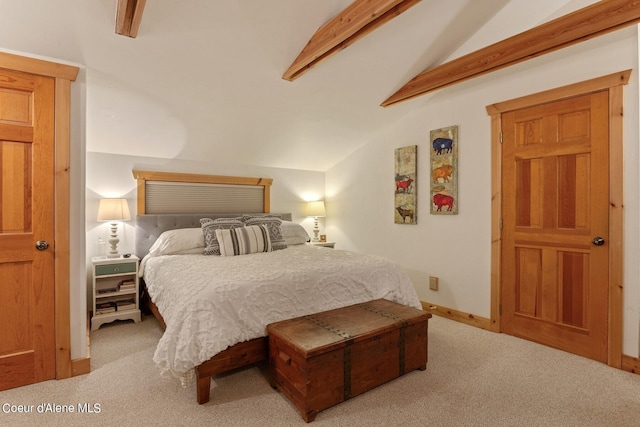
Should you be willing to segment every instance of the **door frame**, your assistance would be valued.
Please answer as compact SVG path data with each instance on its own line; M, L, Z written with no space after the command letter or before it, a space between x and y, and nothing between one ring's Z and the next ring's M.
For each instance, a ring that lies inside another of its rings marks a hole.
M620 369L622 365L623 305L623 141L623 86L628 84L631 73L631 69L620 72L487 106L487 112L491 117L491 186L492 190L491 211L491 310L490 329L496 332L502 332L501 300L501 273L502 263L501 242L502 190L502 152L501 147L502 113L552 102L604 90L609 90L609 148L610 152L609 193L610 200L609 209L609 280L607 365Z
M70 378L75 372L71 358L70 337L70 177L70 85L76 78L79 71L78 67L8 53L0 52L0 68L50 77L54 78L55 105L54 132L55 161L54 172L54 253L55 335L56 354L55 359L56 379Z

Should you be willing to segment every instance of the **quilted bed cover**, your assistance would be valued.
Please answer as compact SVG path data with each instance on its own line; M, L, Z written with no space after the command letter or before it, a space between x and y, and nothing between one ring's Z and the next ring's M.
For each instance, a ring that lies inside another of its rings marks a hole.
M269 323L381 298L417 308L421 306L413 285L399 265L385 258L348 251L305 245L296 245L277 251L240 256L166 255L145 259L143 276L150 296L164 318L167 327L159 342L153 358L162 375L172 375L184 381L192 376L195 367L232 345L266 335L266 327Z

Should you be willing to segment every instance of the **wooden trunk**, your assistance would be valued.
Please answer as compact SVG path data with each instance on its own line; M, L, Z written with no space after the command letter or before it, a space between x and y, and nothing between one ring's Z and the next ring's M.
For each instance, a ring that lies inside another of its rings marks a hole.
M318 412L416 369L425 370L427 361L427 327L430 314L420 310L382 299L274 323L268 325L270 378L271 385L285 394L300 411L305 422L312 422Z

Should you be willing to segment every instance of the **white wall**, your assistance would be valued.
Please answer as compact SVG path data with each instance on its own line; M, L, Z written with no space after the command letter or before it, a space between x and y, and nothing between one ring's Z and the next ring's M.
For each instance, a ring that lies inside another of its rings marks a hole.
M410 275L422 300L483 317L490 318L490 222L491 218L490 123L485 107L491 104L628 69L633 69L631 81L624 89L624 169L625 238L624 245L624 354L638 357L640 310L640 288L637 259L640 254L639 210L638 109L638 40L636 27L632 27L537 58L407 102L415 105L414 110L402 120L355 153L326 172L327 234L343 248L386 256L400 263ZM429 214L429 134L430 130L452 125L459 125L459 214L454 216L433 216ZM418 225L394 225L394 148L418 144ZM440 290L436 292L428 290L428 275L440 277Z
M72 360L86 357L87 341L87 312L85 286L85 236L84 232L85 212L84 208L85 200L85 128L86 75L85 70L81 68L75 82L71 83L70 158L70 252L70 335L71 356Z

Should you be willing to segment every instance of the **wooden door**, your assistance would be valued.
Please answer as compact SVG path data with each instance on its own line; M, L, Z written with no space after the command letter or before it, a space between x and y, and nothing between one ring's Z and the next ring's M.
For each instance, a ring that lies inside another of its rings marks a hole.
M55 374L54 261L54 220L53 216L54 190L54 78L39 76L0 69L0 390L54 378ZM49 248L36 249L36 241L48 242Z
M503 146L502 162L503 168L502 188L503 196L502 221L502 328L505 332L603 362L607 361L609 250L609 131L608 90L506 113L502 115Z

